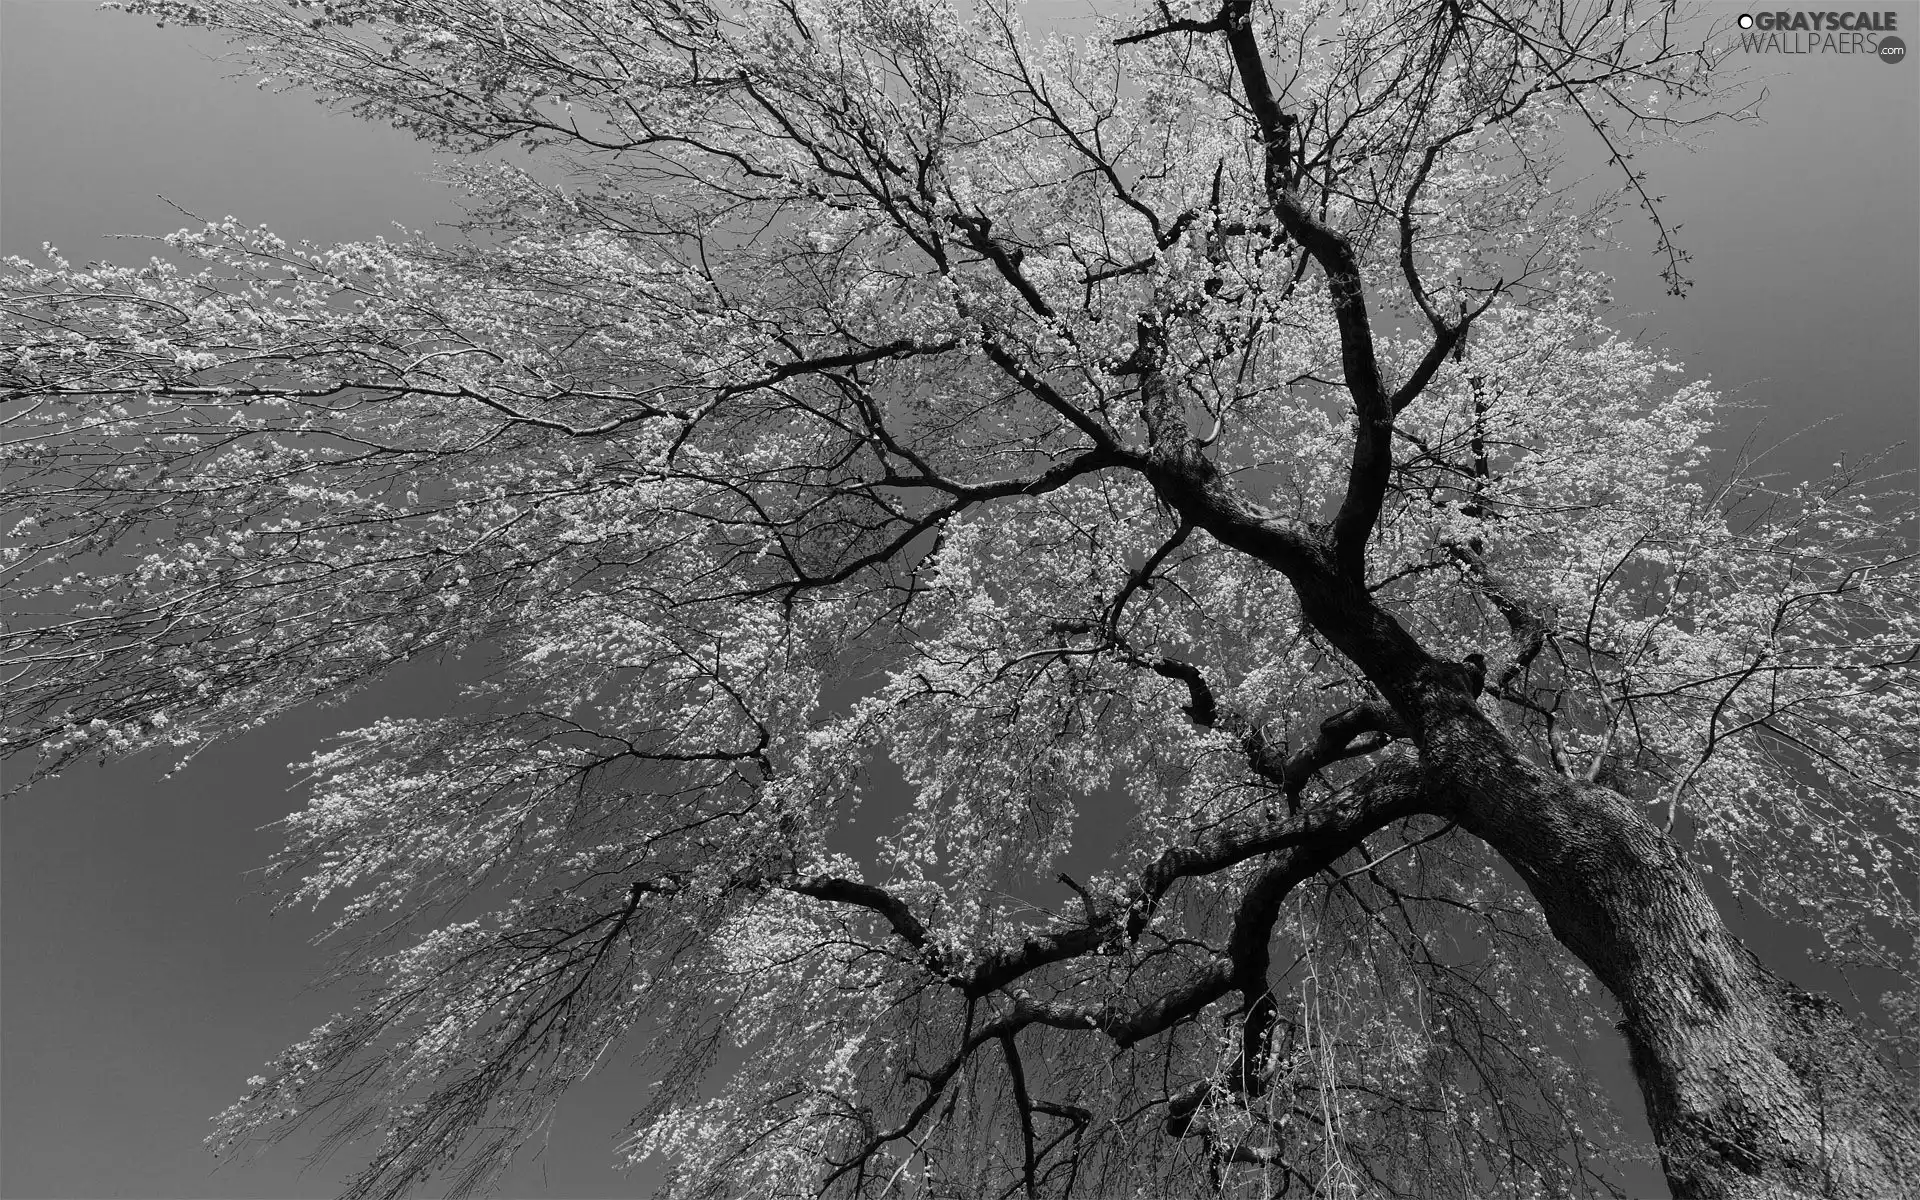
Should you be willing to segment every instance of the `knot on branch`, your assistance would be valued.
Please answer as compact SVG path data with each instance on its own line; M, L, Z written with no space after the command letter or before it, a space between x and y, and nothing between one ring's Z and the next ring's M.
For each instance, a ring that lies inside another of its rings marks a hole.
M1464 669L1466 685L1471 695L1477 698L1484 691L1487 673L1487 661L1484 655L1478 652L1472 652L1462 658L1461 665Z
M1167 1101L1166 1133L1176 1138L1188 1136L1196 1117L1211 1095L1213 1086L1210 1080L1201 1079L1171 1094Z

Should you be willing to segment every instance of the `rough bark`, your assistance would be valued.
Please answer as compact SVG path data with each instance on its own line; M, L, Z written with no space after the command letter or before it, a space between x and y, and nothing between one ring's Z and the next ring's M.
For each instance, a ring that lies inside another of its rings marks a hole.
M1909 1094L1837 1005L1772 975L1726 926L1678 847L1621 796L1605 788L1568 781L1522 761L1478 711L1465 704L1426 725L1422 760L1453 817L1500 852L1540 901L1555 936L1591 969L1622 1006L1624 1033L1667 1179L1676 1197L1734 1200L1801 1196L1893 1197L1914 1195L1920 1164L1920 1122Z
M1920 1195L1920 1112L1911 1093L1834 1002L1799 989L1768 971L1726 925L1678 846L1617 792L1562 777L1526 761L1480 710L1462 669L1402 644L1399 662L1380 665L1378 677L1415 733L1428 793L1440 811L1489 844L1517 871L1541 905L1555 937L1591 969L1620 1005L1624 1034L1669 1185L1676 1197L1703 1200L1769 1200L1804 1197L1892 1198ZM1380 616L1356 624L1375 653Z
M1920 1105L1836 1003L1802 990L1770 973L1728 928L1677 845L1616 791L1562 777L1526 760L1479 708L1480 671L1434 657L1346 571L1325 534L1287 537L1229 493L1205 463L1181 462L1155 479L1162 495L1188 520L1287 574L1309 623L1361 669L1397 713L1419 750L1424 786L1434 810L1484 840L1517 871L1539 902L1556 937L1594 972L1622 1008L1621 1024L1669 1185L1680 1200L1783 1200L1806 1197L1920 1197Z

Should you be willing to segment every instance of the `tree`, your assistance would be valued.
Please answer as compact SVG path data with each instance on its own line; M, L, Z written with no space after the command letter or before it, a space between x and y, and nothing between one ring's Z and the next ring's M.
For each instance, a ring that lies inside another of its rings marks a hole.
M1161 4L1083 41L1033 39L1001 4L377 0L157 2L141 10L230 29L281 76L454 150L474 214L463 241L294 246L227 220L169 238L173 256L136 267L8 264L4 374L9 439L5 750L40 753L43 771L162 745L191 750L424 657L466 665L476 680L457 712L353 730L307 764L312 791L274 868L289 903L336 904L365 1000L289 1050L222 1119L223 1148L326 1117L336 1143L379 1137L347 1194L396 1196L443 1170L456 1193L484 1185L574 1081L628 1046L659 1064L628 1149L673 1163L678 1195L1551 1195L1607 1190L1608 1115L1562 1051L1617 1019L1677 1196L1899 1195L1920 1165L1920 1116L1886 1052L1913 1052L1915 992L1887 994L1888 1041L1766 970L1727 928L1702 877L1812 922L1846 960L1912 973L1916 844L1916 579L1894 499L1861 469L1791 489L1708 470L1714 394L1605 322L1605 281L1581 265L1616 215L1554 181L1561 130L1585 129L1615 154L1679 125L1668 105L1711 93L1711 55L1685 49L1669 6L1455 3Z

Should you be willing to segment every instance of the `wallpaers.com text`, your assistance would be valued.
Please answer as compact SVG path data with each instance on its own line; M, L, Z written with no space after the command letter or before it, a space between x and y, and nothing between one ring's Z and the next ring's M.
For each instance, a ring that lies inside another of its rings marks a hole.
M1748 53L1866 55L1892 64L1905 60L1905 42L1894 33L1898 28L1898 13L1890 11L1819 11L1769 11L1739 15L1737 21L1741 49Z

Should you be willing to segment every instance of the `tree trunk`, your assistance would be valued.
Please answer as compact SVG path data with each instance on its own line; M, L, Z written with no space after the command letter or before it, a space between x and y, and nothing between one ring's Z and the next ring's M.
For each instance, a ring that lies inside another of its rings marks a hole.
M1419 749L1424 785L1437 811L1488 843L1519 873L1542 906L1554 935L1592 970L1623 1009L1622 1027L1670 1188L1681 1200L1781 1200L1817 1197L1920 1198L1920 1105L1836 1004L1777 979L1729 931L1677 847L1618 792L1560 777L1526 761L1479 708L1480 672L1433 656L1339 562L1327 539L1300 539L1235 499L1197 451L1154 477L1162 498L1223 542L1266 562L1290 578L1307 621L1366 675L1405 723Z
M1428 786L1462 826L1487 842L1513 866L1542 905L1554 935L1591 968L1620 1004L1632 1063L1669 1185L1676 1197L1718 1200L1801 1197L1920 1197L1920 1117L1912 1096L1835 1004L1771 975L1725 924L1675 844L1615 791L1567 780L1525 762L1445 672L1423 672L1434 684L1412 689Z

